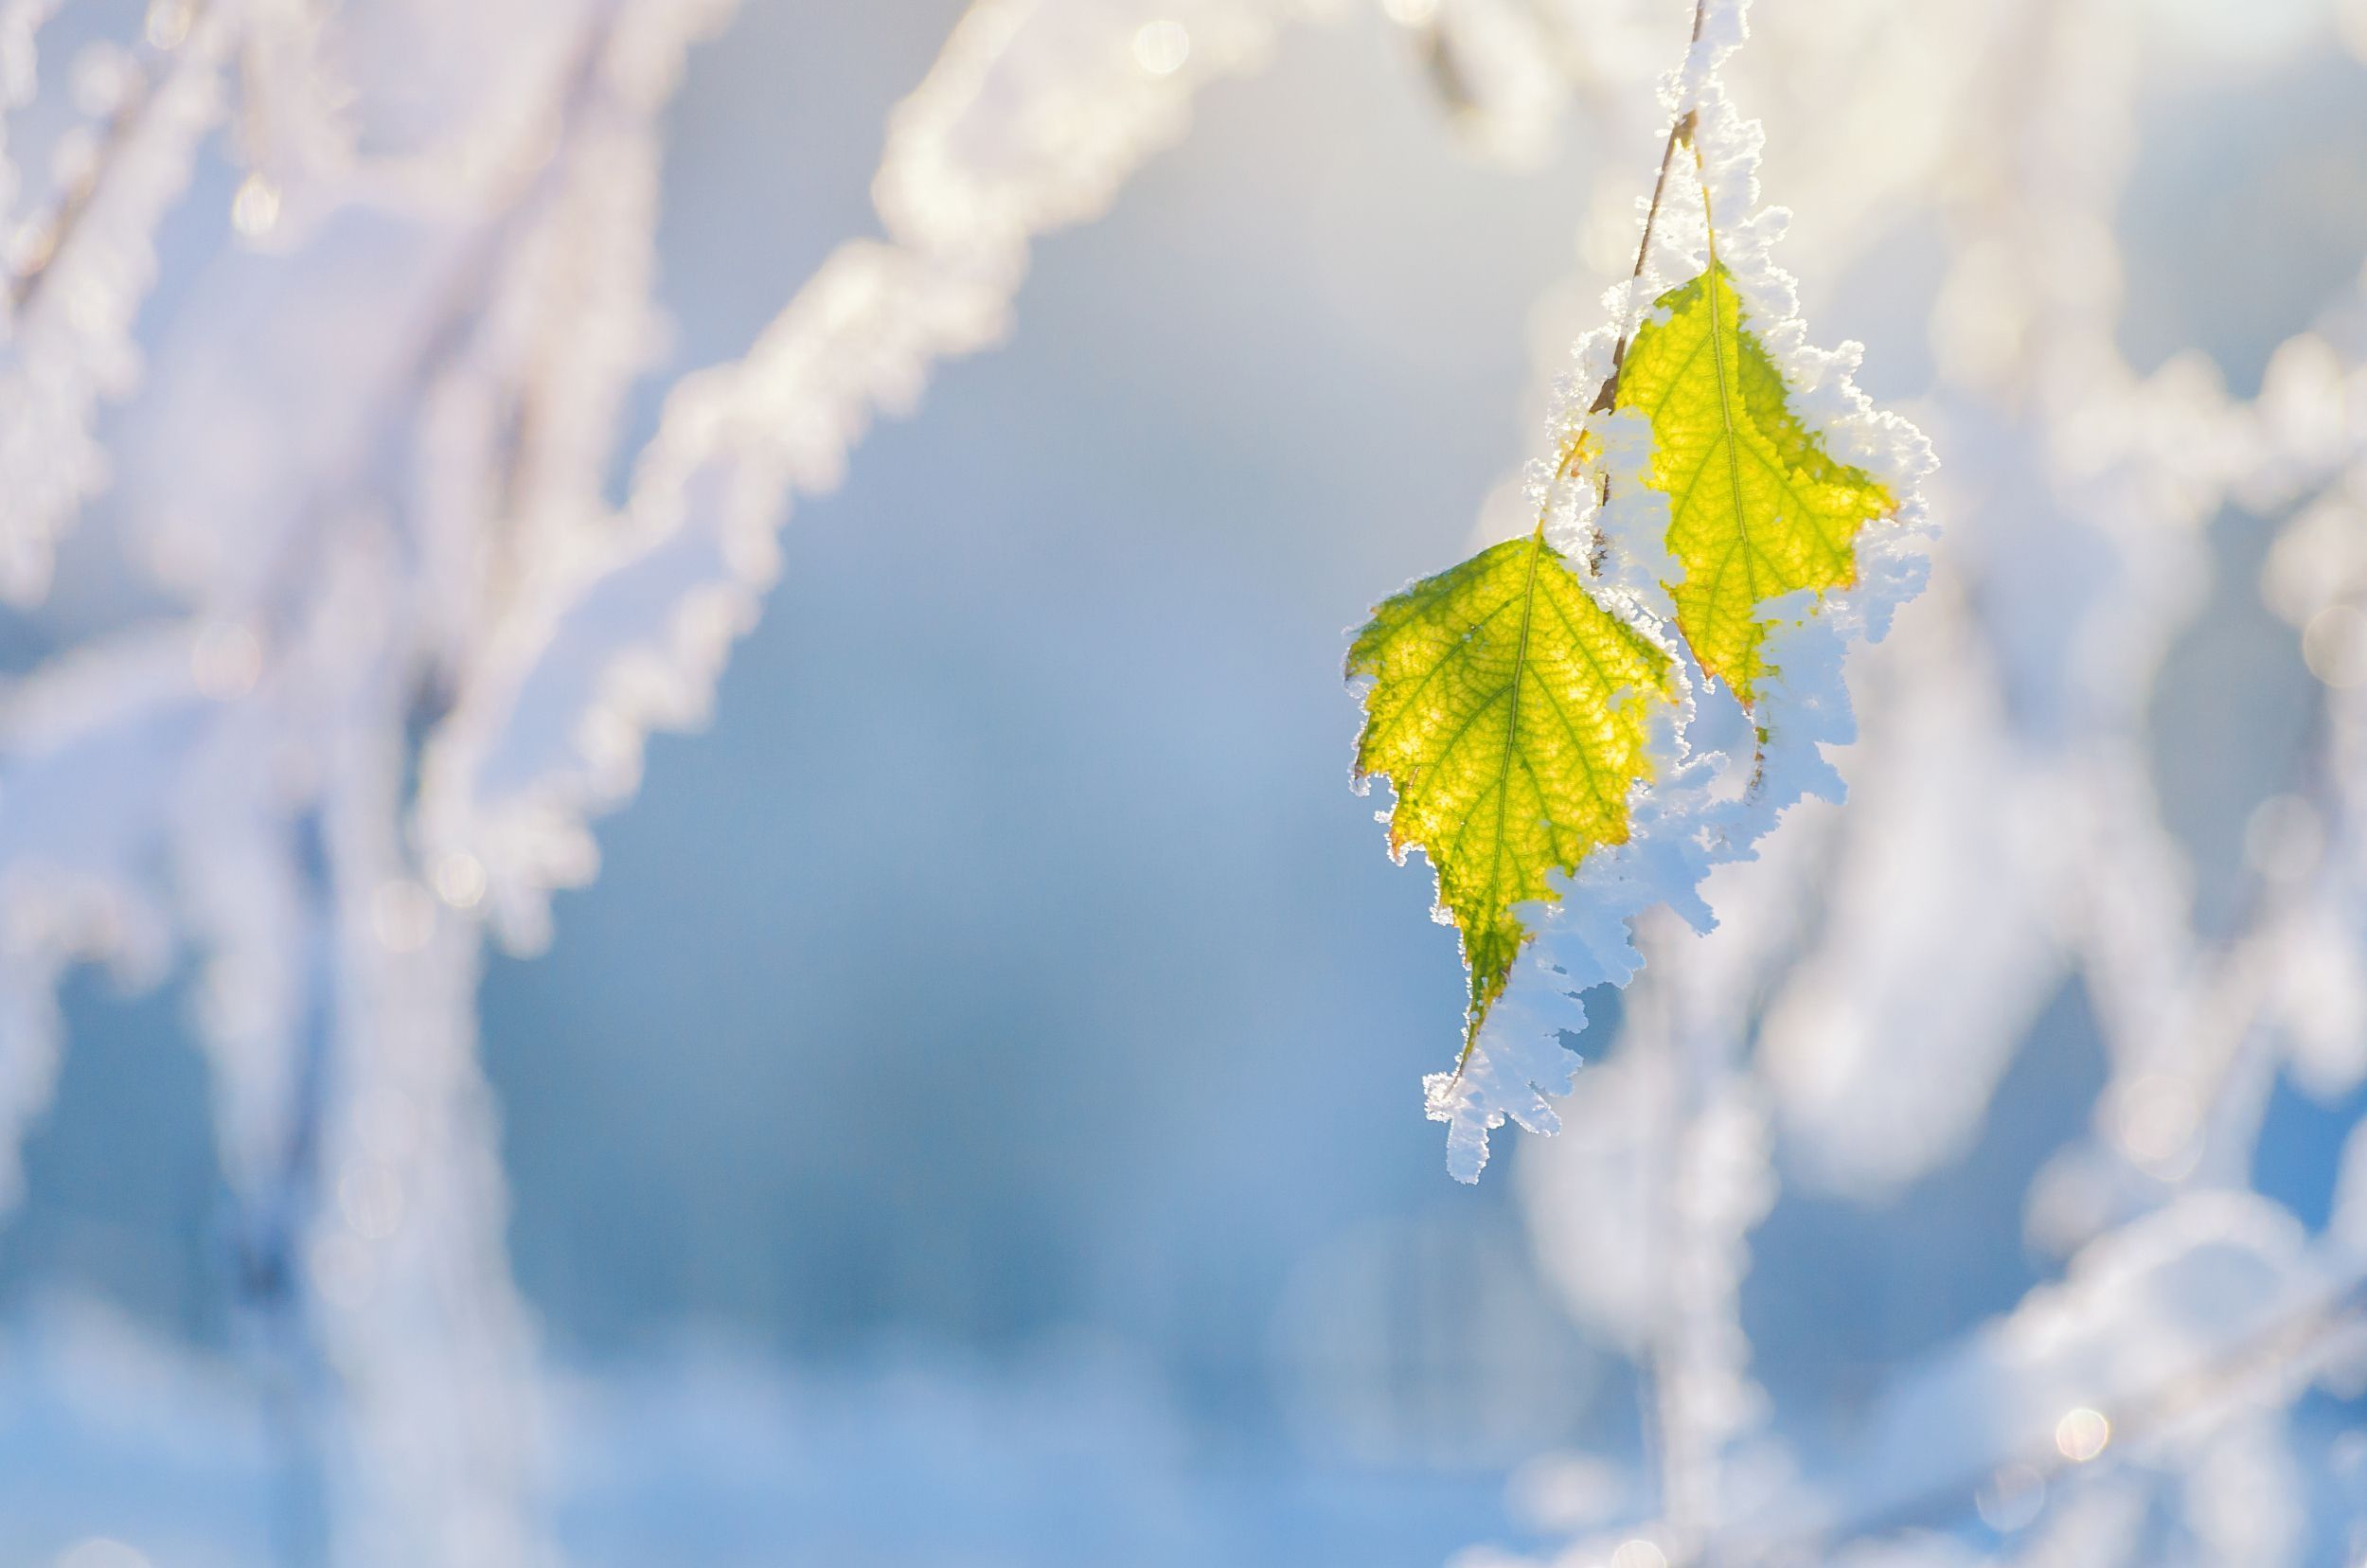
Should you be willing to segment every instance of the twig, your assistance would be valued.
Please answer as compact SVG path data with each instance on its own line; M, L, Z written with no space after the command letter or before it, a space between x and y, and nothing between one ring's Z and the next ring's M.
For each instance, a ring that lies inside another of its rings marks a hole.
M1629 281L1640 278L1647 260L1656 222L1677 149L1681 143L1689 144L1697 122L1698 109L1689 105L1672 123L1665 141ZM1614 405L1617 386L1629 334L1624 329L1613 347L1611 367L1588 412L1592 413L1611 412ZM1705 26L1707 0L1697 0L1688 45L1698 45Z
M1647 261L1657 221L1676 151L1681 144L1690 144L1698 118L1698 109L1688 106L1673 122L1665 139L1629 281L1640 279ZM1629 344L1630 329L1624 326L1612 348L1611 368L1587 411L1589 415L1613 412L1625 354ZM1698 45L1705 26L1707 0L1696 0L1687 50ZM1608 506L1610 498L1610 477L1607 471L1599 475L1596 496L1597 508ZM1587 562L1590 573L1598 575L1602 569L1602 545L1599 539ZM1565 471L1576 448L1563 459Z
M1656 223L1675 152L1681 144L1689 144L1697 118L1696 112L1689 109L1672 124L1664 150L1629 281L1640 278L1647 259ZM1620 374L1630 333L1624 330L1613 347L1611 366L1588 412L1604 413L1613 409Z
M2160 1434L2261 1368L2292 1361L2367 1316L2367 1275L2358 1276L2235 1346L2222 1358L2136 1394L2113 1410L2103 1410L2115 1449ZM1960 1511L2003 1466L2020 1463L2046 1481L2094 1462L2073 1459L2052 1444L1996 1458L1898 1501L1867 1511L1826 1529L1770 1540L1717 1543L1703 1560L1739 1554L1739 1560L1755 1561L1789 1549L1825 1552L1835 1544L1862 1541Z
M174 51L184 46L205 22L208 0L191 0L181 39L158 50L156 70L142 72L109 119L105 138L87 174L57 201L34 243L32 258L8 283L12 313L21 313L35 302L52 273L52 265L69 243L94 203L110 169L114 168L164 88L163 77Z

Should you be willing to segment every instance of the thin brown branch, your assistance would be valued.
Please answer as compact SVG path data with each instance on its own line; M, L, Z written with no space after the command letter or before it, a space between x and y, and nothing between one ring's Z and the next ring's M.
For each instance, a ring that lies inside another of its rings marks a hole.
M1629 280L1640 278L1647 262L1657 219L1677 149L1682 144L1690 144L1697 118L1697 110L1689 105L1672 123L1666 138L1647 209L1642 235ZM1612 366L1589 409L1590 413L1609 412L1613 408L1620 373L1629 335L1624 330L1612 348ZM1707 0L1696 0L1688 46L1699 44L1705 25Z
M1646 263L1656 224L1676 151L1681 144L1689 144L1696 120L1696 114L1689 109L1672 124L1664 146L1629 281L1640 278ZM1609 412L1614 407L1616 393L1629 335L1625 330L1613 346L1611 368L1589 409L1590 414Z
M1664 143L1629 281L1640 279L1648 259L1656 224L1678 146L1691 143L1698 112L1689 106L1673 121ZM1611 369L1587 411L1591 415L1613 411L1630 332L1624 329L1612 347ZM1699 44L1705 25L1707 0L1696 0L1688 48ZM1599 575L1603 565L1603 545L1599 538L1586 561L1590 575ZM1596 499L1597 507L1609 506L1611 482L1607 472L1599 476Z

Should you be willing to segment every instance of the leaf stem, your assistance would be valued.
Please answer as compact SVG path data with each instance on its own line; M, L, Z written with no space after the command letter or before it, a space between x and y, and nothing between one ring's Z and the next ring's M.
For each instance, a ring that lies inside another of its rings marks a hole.
M1698 116L1698 107L1688 106L1671 124L1663 151L1629 280L1639 279L1646 266L1677 148L1682 144L1691 146ZM1624 359L1629 344L1632 328L1624 328L1612 348L1611 366L1588 409L1589 415L1613 412ZM1696 0L1688 48L1699 44L1705 26L1707 0ZM1609 506L1610 478L1607 471L1598 477L1596 507ZM1599 541L1586 561L1591 575L1600 575L1602 551ZM1557 484L1565 473L1557 472Z
M1551 513L1555 490L1570 477L1573 470L1580 463L1587 449L1583 433L1566 443L1556 470L1546 489L1546 499L1540 507L1532 536L1540 542L1544 539L1546 524Z
M1635 260L1630 275L1630 281L1640 277L1647 259L1657 220L1676 150L1681 143L1689 145L1696 116L1690 109L1672 124L1664 146ZM1613 408L1619 379L1630 334L1624 330L1613 347L1611 366L1588 412L1593 413L1610 412Z
M1629 281L1640 278L1647 260L1655 227L1677 148L1681 143L1690 147L1699 111L1690 105L1672 123L1665 141ZM1625 330L1613 347L1611 367L1588 412L1608 413L1613 408L1619 378L1630 334ZM1696 0L1688 46L1699 44L1705 25L1707 0Z

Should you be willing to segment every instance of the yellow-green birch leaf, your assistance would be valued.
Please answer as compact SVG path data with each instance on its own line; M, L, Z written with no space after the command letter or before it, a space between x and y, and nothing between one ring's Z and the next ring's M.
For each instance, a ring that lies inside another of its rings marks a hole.
M1397 797L1389 820L1392 854L1420 847L1436 870L1439 903L1460 930L1470 986L1465 1056L1531 933L1516 912L1523 904L1556 900L1549 874L1574 872L1592 850L1628 839L1631 788L1647 775L1650 709L1673 699L1673 668L1667 654L1596 601L1539 531L1495 546L1382 602L1351 645L1346 672L1372 678L1356 761L1358 778L1385 774Z
M1669 497L1668 549L1682 574L1670 585L1679 629L1706 674L1726 681L1747 708L1771 668L1764 661L1760 606L1792 592L1846 589L1856 581L1855 544L1865 524L1893 515L1898 504L1889 490L1863 470L1840 463L1792 411L1781 372L1744 317L1729 272L1714 257L1706 273L1661 296L1633 339L1618 374L1616 407L1640 411L1649 420L1653 440L1643 482Z

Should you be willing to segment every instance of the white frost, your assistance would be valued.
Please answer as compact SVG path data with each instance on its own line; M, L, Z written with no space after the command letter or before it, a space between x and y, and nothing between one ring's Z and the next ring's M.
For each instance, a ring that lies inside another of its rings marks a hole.
M1559 902L1531 912L1536 935L1464 1062L1425 1081L1428 1114L1449 1125L1449 1169L1459 1181L1475 1181L1486 1162L1488 1131L1509 1119L1540 1133L1558 1126L1545 1096L1566 1094L1578 1062L1559 1036L1585 1024L1575 997L1596 985L1627 986L1644 963L1628 934L1632 919L1664 903L1704 931L1713 921L1700 890L1712 867L1749 857L1785 811L1806 798L1840 801L1844 790L1823 750L1856 739L1843 667L1850 647L1882 637L1895 607L1923 586L1928 522L1919 484L1935 465L1927 440L1902 418L1876 410L1852 381L1859 347L1824 351L1809 346L1791 280L1771 258L1788 215L1759 206L1755 176L1762 133L1736 114L1718 84L1717 68L1742 39L1745 4L1724 0L1705 6L1699 37L1664 86L1662 107L1672 119L1691 114L1698 162L1677 157L1638 276L1605 296L1611 323L1579 342L1552 425L1565 444L1582 427L1596 430L1603 454L1580 471L1573 490L1589 495L1598 474L1609 477L1610 505L1566 521L1562 542L1581 555L1594 537L1607 543L1607 597L1680 662L1684 691L1654 751L1655 779L1633 797L1629 841L1591 854L1575 878L1558 879ZM1771 666L1752 716L1766 735L1753 756L1728 739L1748 725L1704 723L1704 705L1732 701L1710 688L1673 633L1666 497L1641 483L1649 434L1632 413L1593 421L1586 409L1612 369L1614 345L1628 340L1654 300L1708 266L1704 195L1717 219L1717 257L1733 276L1747 315L1784 376L1795 408L1839 459L1869 469L1900 501L1895 517L1868 525L1860 539L1857 586L1818 598L1804 592L1762 605Z

